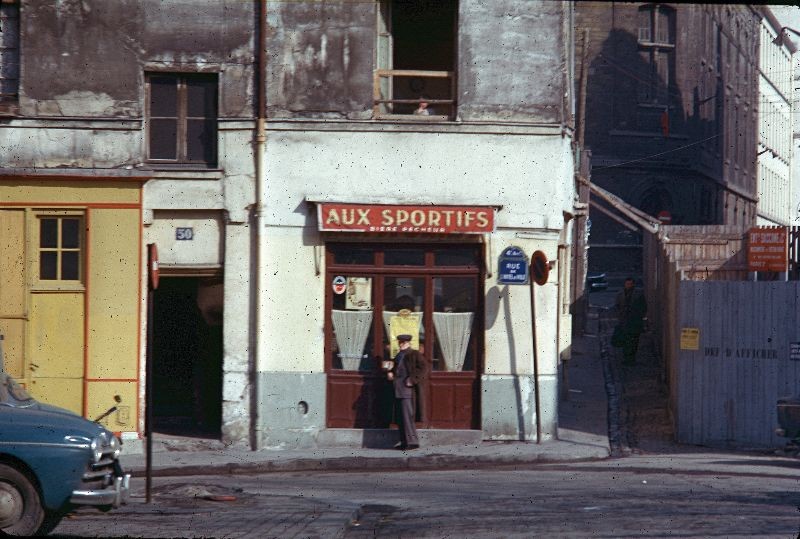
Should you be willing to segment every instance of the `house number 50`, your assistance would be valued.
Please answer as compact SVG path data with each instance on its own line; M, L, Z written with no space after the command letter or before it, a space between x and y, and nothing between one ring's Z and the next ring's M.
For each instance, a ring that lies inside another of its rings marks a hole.
M193 240L193 228L189 227L176 227L176 240L181 241L188 241Z

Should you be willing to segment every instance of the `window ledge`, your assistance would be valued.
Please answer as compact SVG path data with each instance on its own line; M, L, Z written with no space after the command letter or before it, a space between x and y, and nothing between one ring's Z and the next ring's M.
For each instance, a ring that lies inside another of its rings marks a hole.
M220 180L224 175L225 170L221 169L193 168L169 168L153 167L153 171L150 176L153 179L193 179Z
M374 120L381 120L417 122L450 122L454 121L450 115L426 115L404 114L379 114L374 116Z
M418 132L441 133L476 134L529 135L563 135L563 125L555 123L500 122L482 121L439 120L418 121L419 116L409 115L408 118L402 117L389 120L369 119L359 120L342 120L299 118L270 119L267 125L269 131L326 131L349 132L358 131L381 132Z
M49 293L53 292L70 293L81 293L85 292L85 287L83 283L67 282L57 282L55 281L51 283L43 281L39 281L30 288L31 293Z
M19 115L19 106L18 101L14 100L12 101L0 101L0 117L15 117Z

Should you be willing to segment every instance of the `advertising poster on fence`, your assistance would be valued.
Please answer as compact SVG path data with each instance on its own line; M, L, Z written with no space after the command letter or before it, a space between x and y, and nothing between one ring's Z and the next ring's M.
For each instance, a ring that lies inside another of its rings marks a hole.
M766 271L783 272L787 271L788 252L787 243L787 229L783 227L752 227L748 233L748 239L747 258L749 271Z

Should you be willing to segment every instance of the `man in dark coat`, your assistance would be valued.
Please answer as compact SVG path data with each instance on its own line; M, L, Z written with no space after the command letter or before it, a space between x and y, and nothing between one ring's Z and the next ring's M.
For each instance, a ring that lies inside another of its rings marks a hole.
M625 279L623 290L616 297L616 309L618 320L618 326L622 334L623 364L634 364L640 336L644 329L644 320L647 310L646 300L642 292L635 288L635 281L631 276Z
M415 424L417 414L423 418L425 411L425 398L427 386L428 372L427 364L423 355L418 351L411 348L412 335L402 334L397 336L399 351L394 360L394 364L391 371L387 373L388 379L393 382L393 389L400 422L400 443L395 447L405 450L411 450L420 447Z

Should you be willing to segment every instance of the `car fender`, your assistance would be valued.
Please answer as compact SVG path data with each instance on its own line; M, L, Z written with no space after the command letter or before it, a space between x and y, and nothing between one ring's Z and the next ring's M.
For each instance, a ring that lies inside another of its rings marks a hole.
M24 463L37 481L42 495L42 503L47 509L54 510L60 509L67 505L73 490L80 487L82 477L91 458L91 454L88 444L80 445L68 442L38 442L20 443L0 441L0 461L4 456L11 457L11 461L18 461Z

